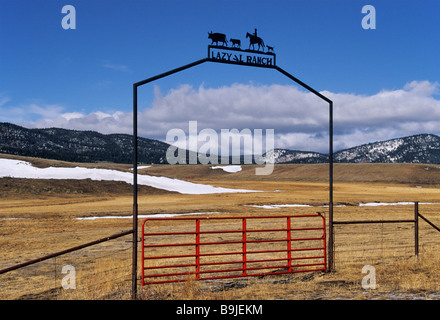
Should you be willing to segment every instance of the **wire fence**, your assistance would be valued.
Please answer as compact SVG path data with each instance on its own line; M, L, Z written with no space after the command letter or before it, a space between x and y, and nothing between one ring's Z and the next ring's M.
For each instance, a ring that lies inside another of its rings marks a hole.
M0 299L5 300L21 299L28 300L82 300L129 299L131 294L131 266L132 242L126 236L98 244L54 257L4 273L0 275Z
M440 226L440 215L438 211L438 205L423 205L420 213L427 217L432 224L427 223L419 217L417 224L414 214L414 207L409 205L404 207L400 206L392 209L376 207L358 209L351 215L353 219L346 224L334 224L334 248L336 265L375 264L393 262L403 259L410 259L422 254L440 249L440 233L433 226Z

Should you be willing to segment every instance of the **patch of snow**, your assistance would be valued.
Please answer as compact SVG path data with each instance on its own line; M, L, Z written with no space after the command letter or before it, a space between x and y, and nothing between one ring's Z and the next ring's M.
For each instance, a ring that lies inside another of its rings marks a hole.
M412 205L415 203L413 202L402 202L390 203L377 202L373 203L360 203L359 206L388 206L405 205ZM432 205L437 203L420 203L418 204L425 205Z
M139 220L140 219L153 218L167 218L183 216L190 215L212 214L218 213L220 212L195 212L193 213L173 214L162 214L142 215L138 215ZM129 216L104 216L84 217L80 217L75 219L78 220L88 220L107 219L124 219L128 218L132 219L134 217L131 215Z
M149 168L152 166L138 166L137 170L138 168L138 170L143 169ZM133 170L133 168L130 168L130 170Z
M274 209L292 207L330 207L327 205L321 205L317 206L302 204L280 204L278 205L246 205L246 206L265 209ZM414 205L414 202L403 202L389 203L379 202L375 202L373 203L360 203L359 206L362 207L388 206L409 205ZM421 205L435 205L439 203L431 203L425 202L427 203L418 203ZM347 205L335 205L332 207L344 207Z
M248 206L257 208L268 209L274 209L292 207L329 207L328 205L318 206L309 205L303 204L282 204L278 205L245 205ZM345 205L334 205L334 207L345 207Z
M210 168L213 169L221 169L226 172L230 173L234 173L238 172L242 170L242 167L239 165L232 165L228 166L215 166Z
M390 203L386 203L378 202L376 203L360 203L359 206L383 206L400 205L410 205L414 203L412 202L404 202Z
M296 204L284 204L280 205L246 205L248 206L257 208L272 209L282 208L289 207L311 207L310 205Z
M9 159L0 159L0 178L5 177L35 179L89 179L101 181L103 180L110 181L120 181L133 184L133 173L125 172L114 170L78 167L72 168L55 167L41 168L34 167L28 162ZM216 187L209 185L198 184L186 181L164 177L160 177L138 174L138 184L165 190L170 191L178 192L182 194L200 194L229 193L260 192L256 190L235 189Z

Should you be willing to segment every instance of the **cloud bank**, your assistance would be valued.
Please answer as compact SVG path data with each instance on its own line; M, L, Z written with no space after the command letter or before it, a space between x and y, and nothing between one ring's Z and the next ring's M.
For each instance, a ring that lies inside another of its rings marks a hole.
M290 85L271 85L233 84L218 88L194 87L190 85L183 85L164 94L156 86L152 106L138 111L139 135L164 141L168 131L177 128L188 132L188 121L197 121L199 130L210 128L220 133L221 129L275 129L275 147L280 148L328 152L328 104L311 93ZM439 84L426 81L414 81L397 90L385 90L369 96L347 93L320 92L334 102L334 151L365 143L422 133L440 134L440 100L438 100ZM121 112L65 113L60 106L42 106L32 105L32 111L40 115L39 119L32 121L22 121L22 125L29 127L60 127L70 129L98 131L104 133L132 133L132 112ZM5 99L4 105L9 105Z

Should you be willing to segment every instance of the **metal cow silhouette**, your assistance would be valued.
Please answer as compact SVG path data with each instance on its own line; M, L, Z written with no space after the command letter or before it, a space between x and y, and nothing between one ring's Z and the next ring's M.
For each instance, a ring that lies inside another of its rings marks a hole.
M255 50L254 44L258 44L258 49L259 51L261 46L264 50L264 46L265 48L264 42L261 38L255 35L251 34L248 31L245 37L250 39L250 43L249 48L250 49L251 45L254 50Z
M219 42L223 43L223 46L227 45L226 35L221 33L212 33L212 31L208 33L208 38L212 40L212 44L216 43L217 46Z
M241 46L241 41L238 39L232 39L231 37L230 41L232 44L231 48L232 47L236 47L240 48Z

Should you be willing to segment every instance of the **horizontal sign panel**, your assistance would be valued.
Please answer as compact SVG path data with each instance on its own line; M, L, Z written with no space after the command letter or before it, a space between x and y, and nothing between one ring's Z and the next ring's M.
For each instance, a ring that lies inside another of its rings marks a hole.
M208 58L213 61L227 63L247 65L253 66L268 67L274 67L276 64L276 56L274 53L257 51L253 50L243 50L235 48L230 48L219 46L208 46Z

